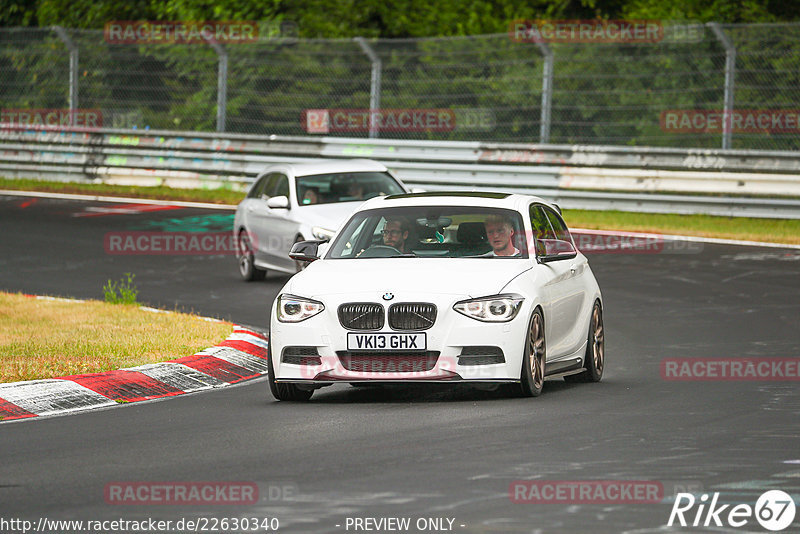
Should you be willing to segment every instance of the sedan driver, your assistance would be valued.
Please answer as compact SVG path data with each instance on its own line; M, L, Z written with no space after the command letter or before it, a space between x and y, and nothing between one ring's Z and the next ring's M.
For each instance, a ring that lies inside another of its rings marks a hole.
M402 219L388 219L385 224L382 232L384 245L392 247L396 249L402 253L406 253L406 242L409 234L408 223Z
M489 215L484 222L487 237L493 249L489 255L494 256L515 256L521 253L512 243L512 239L515 233L511 222L506 218L499 215Z

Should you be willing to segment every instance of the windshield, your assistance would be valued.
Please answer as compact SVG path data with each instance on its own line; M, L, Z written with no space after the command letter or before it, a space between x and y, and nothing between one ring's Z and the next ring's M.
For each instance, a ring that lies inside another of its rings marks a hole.
M406 192L394 178L386 172L348 172L346 173L332 173L297 177L296 182L298 203L300 206L365 200L380 195L386 195L401 194Z
M360 259L381 257L468 258L491 258L500 259L528 257L521 217L517 212L504 209L473 207L433 206L415 206L411 207L369 210L357 213L338 234L327 255L327 259Z

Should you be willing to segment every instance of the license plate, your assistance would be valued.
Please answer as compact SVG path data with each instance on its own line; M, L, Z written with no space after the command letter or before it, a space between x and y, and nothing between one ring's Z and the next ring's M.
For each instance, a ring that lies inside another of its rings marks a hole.
M416 350L421 351L426 350L426 333L348 333L347 338L347 347L349 351L392 350L403 351Z

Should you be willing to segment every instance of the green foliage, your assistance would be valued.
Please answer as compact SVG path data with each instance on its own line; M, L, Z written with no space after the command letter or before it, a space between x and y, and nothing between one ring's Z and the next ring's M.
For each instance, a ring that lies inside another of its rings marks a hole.
M125 273L125 277L118 282L109 279L107 283L103 288L104 294L104 300L109 303L116 304L124 304L133 305L137 304L137 296L139 292L133 282L135 275L131 273Z
M0 0L0 26L27 26L36 25L37 20L36 15L35 3L23 0Z
M660 0L628 0L621 9L621 14L627 18L636 18L670 20L696 20L704 22L737 23L768 22L797 19L797 13L792 17L790 11L780 7L779 3L766 0L740 0L733 2L729 0L674 0L667 2Z
M30 0L0 0L0 26L38 26L59 25L72 28L102 28L106 22L116 20L224 20L293 21L299 25L300 37L323 38L344 38L358 36L382 38L474 35L506 31L509 21L522 18L559 19L626 18L731 22L763 22L800 20L800 4L795 1L766 0L674 0L667 2L660 0L441 0L434 2L427 0L182 0Z
M121 2L112 0L36 0L38 25L42 27L53 25L58 25L69 28L103 28L106 22L118 20L153 20L157 12L152 8L153 0L126 0Z

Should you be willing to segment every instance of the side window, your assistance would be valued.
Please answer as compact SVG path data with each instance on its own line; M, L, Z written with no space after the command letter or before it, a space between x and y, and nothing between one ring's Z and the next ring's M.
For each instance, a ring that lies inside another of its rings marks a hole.
M561 217L556 212L549 208L545 207L543 208L555 232L557 239L565 241L572 242L572 238L566 225Z
M538 240L543 239L554 239L556 238L547 217L544 212L542 206L536 205L531 205L530 210L530 214L531 222L534 238Z
M262 176L257 182L251 189L246 198L260 198L264 190L264 187L267 181L268 176Z
M374 237L374 230L381 226L375 225L376 219L367 217L360 221L355 222L356 226L352 230L347 241L337 243L336 248L331 251L329 257L336 258L350 258L357 257L362 251L370 246ZM345 232L350 231L347 228Z
M285 175L281 174L275 174L275 180L274 187L270 196L289 196L289 186L288 179Z
M272 173L266 176L264 186L260 194L267 198L274 196L273 192L275 188L276 181L280 175Z

